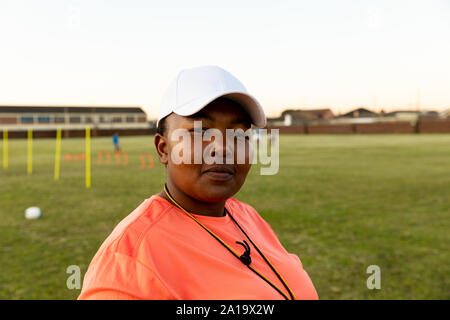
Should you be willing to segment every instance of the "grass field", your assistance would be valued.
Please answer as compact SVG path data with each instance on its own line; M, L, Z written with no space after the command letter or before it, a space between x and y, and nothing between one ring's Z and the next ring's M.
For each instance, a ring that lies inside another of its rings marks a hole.
M354 135L310 136L282 135L281 140L279 173L274 176L261 176L255 166L237 198L252 205L270 224L287 250L299 256L315 285L321 299L450 299L450 135ZM149 152L155 156L152 137L121 137L121 146L129 154L129 166L97 165L97 151L112 149L110 138L98 138L92 140L92 189L86 189L84 183L84 161L61 161L61 177L59 182L53 182L53 169L55 142L51 139L34 140L33 175L26 174L26 140L9 140L9 169L0 171L0 299L75 299L80 290L68 290L66 286L66 268L70 265L80 265L83 275L95 252L114 226L146 198L160 191L164 182L164 168L156 162L153 169L140 169L139 154ZM366 286L366 268L373 264L381 267L381 290L368 290ZM67 139L62 142L62 154L84 152L84 141L80 139ZM24 210L31 206L39 206L45 215L39 220L24 220Z

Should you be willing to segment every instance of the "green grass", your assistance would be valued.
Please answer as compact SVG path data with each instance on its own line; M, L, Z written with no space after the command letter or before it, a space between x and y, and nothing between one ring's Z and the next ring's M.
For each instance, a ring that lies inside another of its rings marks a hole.
M450 135L356 135L308 136L282 135L281 140L279 173L274 176L260 176L257 165L253 168L243 188L236 197L252 205L270 224L287 250L299 255L319 294L321 299L450 299L450 291ZM9 170L0 169L0 299L75 299L80 290L67 290L65 269L70 265L80 265L83 275L95 252L114 226L146 198L160 191L164 181L163 167L157 163L153 169L140 169L139 154L149 152L155 156L152 137L121 137L121 145L129 154L130 162L129 166L97 165L97 150L111 150L111 138L98 138L92 140L92 189L86 189L84 183L84 165L82 161L61 162L61 177L59 182L53 182L53 168L55 141L51 139L34 140L34 159L33 175L26 174L26 140L9 140ZM381 290L368 290L366 286L366 268L373 264L381 267ZM81 139L63 139L62 153L84 153L84 141ZM44 214L40 220L25 220L23 212L29 206L39 206Z

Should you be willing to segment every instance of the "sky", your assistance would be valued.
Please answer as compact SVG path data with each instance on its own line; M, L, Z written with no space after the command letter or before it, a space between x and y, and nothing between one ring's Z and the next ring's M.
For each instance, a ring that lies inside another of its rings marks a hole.
M439 110L450 108L450 0L338 1L325 0L307 1L247 1L243 0L209 1L71 0L0 0L0 105L142 105L151 119L157 117L161 98L170 82L182 69L205 65L218 65L235 75L259 101L269 117L277 116L286 108L301 109L329 107L336 113L343 113L361 105L376 111L416 109Z

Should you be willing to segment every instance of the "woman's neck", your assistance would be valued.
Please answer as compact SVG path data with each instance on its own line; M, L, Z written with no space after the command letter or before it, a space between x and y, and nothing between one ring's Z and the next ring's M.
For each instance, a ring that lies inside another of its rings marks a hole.
M177 188L172 184L168 180L167 187L171 197L181 206L190 213L200 215L216 217L220 217L224 216L225 206L225 201L216 203L206 203L193 198ZM163 189L158 195L171 203L175 205L171 199L167 195Z

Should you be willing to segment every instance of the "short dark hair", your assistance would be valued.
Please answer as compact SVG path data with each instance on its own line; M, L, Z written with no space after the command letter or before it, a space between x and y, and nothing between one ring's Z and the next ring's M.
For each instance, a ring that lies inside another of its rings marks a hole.
M166 118L165 117L159 121L156 129L156 133L161 134L159 135L164 135L164 132L166 128L166 126L165 122Z

